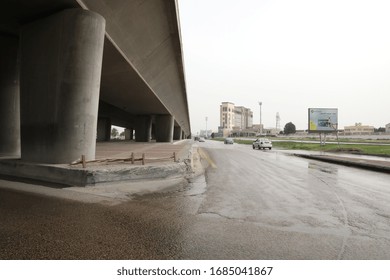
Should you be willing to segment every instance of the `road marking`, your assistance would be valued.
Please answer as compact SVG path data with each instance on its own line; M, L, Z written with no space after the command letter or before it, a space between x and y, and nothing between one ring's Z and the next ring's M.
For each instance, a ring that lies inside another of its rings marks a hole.
M210 157L206 151L201 148L198 148L198 152L201 158L205 159L209 164L212 168L216 169L217 167L213 160Z

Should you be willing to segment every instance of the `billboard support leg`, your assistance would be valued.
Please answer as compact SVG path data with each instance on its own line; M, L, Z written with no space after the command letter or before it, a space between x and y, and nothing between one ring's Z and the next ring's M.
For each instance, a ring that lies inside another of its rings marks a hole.
M320 144L321 146L325 146L326 142L326 133L321 133L319 134L320 136Z

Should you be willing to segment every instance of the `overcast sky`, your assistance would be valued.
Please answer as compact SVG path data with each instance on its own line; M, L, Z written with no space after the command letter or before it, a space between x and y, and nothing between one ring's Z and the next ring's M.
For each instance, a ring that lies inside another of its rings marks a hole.
M298 129L307 129L307 109L312 107L317 108L338 108L339 128L359 122L377 127L383 127L390 122L390 0L321 0L179 0L180 23L184 56L187 91L192 132L196 134L200 130L206 128L205 116L208 117L207 128L217 132L219 124L219 105L226 100L236 105L251 108L254 114L253 122L259 124L259 110L258 101L262 102L262 122L265 127L276 127L276 112L280 113L282 129L287 122L293 122Z

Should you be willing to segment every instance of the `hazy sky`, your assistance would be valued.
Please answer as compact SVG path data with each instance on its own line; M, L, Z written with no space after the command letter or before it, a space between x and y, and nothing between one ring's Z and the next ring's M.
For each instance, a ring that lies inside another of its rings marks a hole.
M386 0L317 0L179 0L179 7L187 89L192 132L196 133L206 127L205 117L208 117L207 128L217 131L219 124L219 105L226 100L236 105L251 108L254 114L254 123L259 123L259 100L262 104L262 122L265 127L276 127L276 112L280 113L282 129L287 122L293 122L298 129L307 129L307 109L311 107L322 108L339 108L339 128L359 122L377 127L383 127L390 122L390 1Z

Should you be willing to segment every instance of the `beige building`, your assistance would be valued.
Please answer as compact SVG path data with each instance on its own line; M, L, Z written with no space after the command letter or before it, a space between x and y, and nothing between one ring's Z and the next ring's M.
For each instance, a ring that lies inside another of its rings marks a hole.
M235 106L234 103L228 102L223 102L220 106L220 126L219 130L223 133L224 136L228 135L234 130L241 131L239 130L244 130L253 126L253 113L251 109L240 106Z
M222 103L220 106L220 127L224 129L232 130L235 124L235 118L234 107L235 109L234 103L228 102L222 102Z
M244 106L235 106L234 111L235 124L234 127L240 129L245 129L249 128L253 126L253 113L251 110L251 109L243 107Z
M220 106L220 127L223 128L232 130L233 128L238 129L245 129L253 127L253 112L248 108L241 106L235 106L234 103L228 102L223 102Z
M344 134L347 135L366 135L373 134L374 132L374 128L373 126L363 125L361 123L357 123L353 126L345 126L344 129Z

